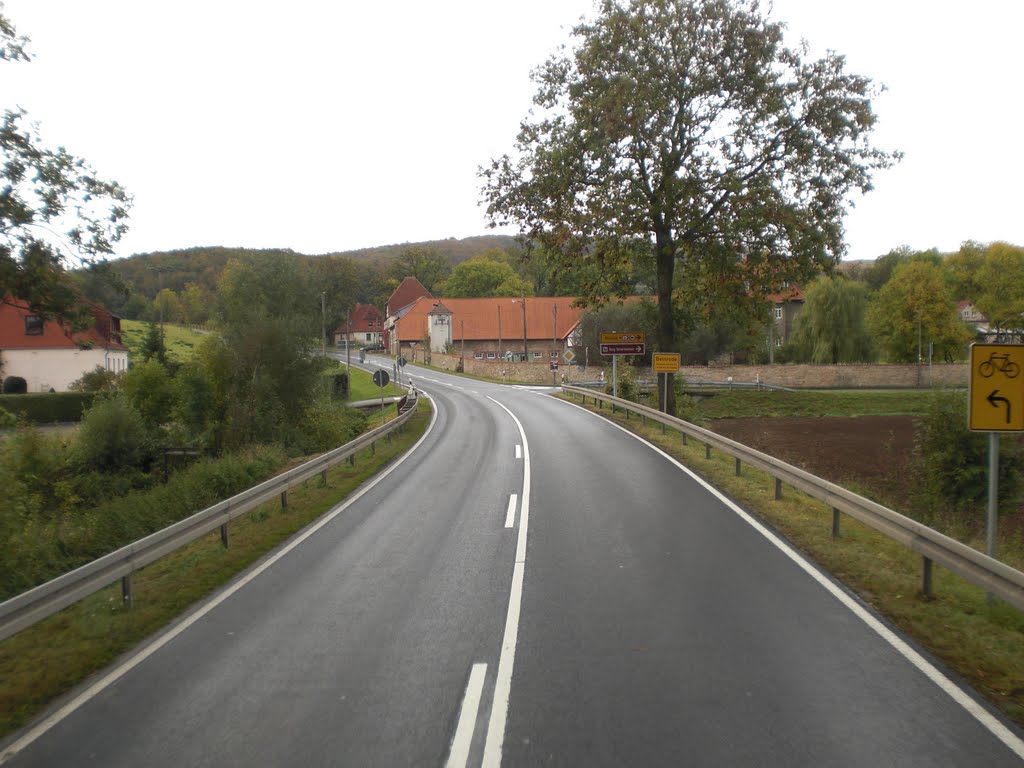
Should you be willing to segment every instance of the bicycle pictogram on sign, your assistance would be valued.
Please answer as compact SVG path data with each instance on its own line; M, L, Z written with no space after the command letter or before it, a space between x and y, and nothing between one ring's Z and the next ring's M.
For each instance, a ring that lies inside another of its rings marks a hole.
M982 377L989 378L997 372L1003 373L1008 378L1012 379L1017 377L1020 372L1020 366L1011 360L1009 354L998 354L993 351L990 354L988 359L980 363L978 367L978 372Z

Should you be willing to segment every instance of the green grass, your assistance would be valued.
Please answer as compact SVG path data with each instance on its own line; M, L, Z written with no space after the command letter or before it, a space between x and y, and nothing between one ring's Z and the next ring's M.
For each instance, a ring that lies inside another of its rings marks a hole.
M660 424L643 425L635 415L627 421L621 411L613 416L607 408L600 413L639 434L672 455L764 521L823 568L833 574L962 677L1017 724L1024 725L1024 614L998 600L990 604L983 591L937 565L933 573L933 599L925 599L921 593L921 556L845 515L842 519L840 539L831 538L831 507L786 487L781 500L774 500L774 478L745 465L736 477L734 459L716 450L707 461L704 446L691 438L683 447L679 433L669 431L662 436ZM845 411L821 415L866 415L860 409L871 400L847 400L847 409L856 405L856 414ZM770 393L742 392L747 416L769 415L757 410L747 396ZM882 398L875 401L875 408L893 407ZM1004 542L1004 547L1021 547L1020 540ZM1019 552L1015 551L1006 560L1018 560Z
M186 362L192 359L199 344L204 337L204 334L182 326L165 323L164 330L165 346L169 357L179 362ZM141 360L141 350L150 325L144 321L122 320L121 325L122 340L129 349L129 358L133 361Z
M694 413L700 419L761 417L815 416L914 415L923 415L927 410L932 390L846 391L819 391L715 390L713 396L696 398Z
M278 500L268 502L230 524L230 547L224 550L216 531L133 574L134 605L130 610L122 605L119 583L99 592L0 643L0 738L16 729L47 707L50 703L175 619L179 614L220 587L264 555L329 510L384 467L408 450L428 427L431 409L429 401L423 398L415 415L399 435L379 440L374 451L368 449L356 457L355 466L343 463L331 469L325 486L318 477L289 491L289 507L283 511Z
M358 368L354 367L351 370L350 393L350 401L356 401L367 400L381 397L381 389L373 382L371 373ZM395 385L393 377L384 389L384 397L405 394L405 390Z

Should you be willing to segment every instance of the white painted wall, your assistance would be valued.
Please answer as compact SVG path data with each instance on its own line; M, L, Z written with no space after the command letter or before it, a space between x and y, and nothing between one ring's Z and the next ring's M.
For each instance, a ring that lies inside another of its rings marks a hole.
M0 361L3 367L0 377L19 376L26 380L29 392L67 391L70 384L79 379L83 374L93 370L98 366L118 373L128 369L128 351L97 349L62 349L13 350L7 349L0 351Z

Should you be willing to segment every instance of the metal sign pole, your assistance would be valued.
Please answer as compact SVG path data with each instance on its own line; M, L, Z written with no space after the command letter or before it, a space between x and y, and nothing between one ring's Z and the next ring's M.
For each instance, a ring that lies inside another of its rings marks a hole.
M613 355L612 379L613 391L613 396L618 398L618 384L617 363L618 355Z
M663 376L663 405L662 412L667 414L667 403L668 375L666 372Z
M986 545L986 553L991 557L996 558L997 543L998 477L999 455L999 432L989 432L989 463Z

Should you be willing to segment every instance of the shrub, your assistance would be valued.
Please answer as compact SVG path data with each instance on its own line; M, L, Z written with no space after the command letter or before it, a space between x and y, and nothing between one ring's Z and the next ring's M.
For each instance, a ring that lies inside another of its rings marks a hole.
M346 407L326 398L318 398L307 408L290 444L291 451L299 455L305 455L324 452L345 444L359 436L366 427L367 417L358 410Z
M76 434L72 450L74 462L80 469L111 473L146 466L151 460L152 442L143 419L138 410L123 397L115 396L99 400L86 413Z
M967 430L967 400L962 392L937 391L934 395L927 414L916 422L915 445L911 469L915 504L927 520L939 515L953 516L957 522L973 525L984 519L981 511L987 503L988 469L988 435ZM999 471L999 496L1004 507L1015 503L1020 485L1019 481L1024 468L1024 453L1019 435L1001 440Z
M17 417L5 409L0 406L0 428L7 428L14 427L17 423Z
M27 393L27 382L24 378L16 376L8 376L3 381L3 394L23 394Z
M101 366L97 365L93 370L84 374L77 380L69 385L69 390L77 392L93 392L110 391L116 388L118 374Z
M85 392L62 392L58 393L35 393L19 395L0 395L0 406L30 423L76 422L81 420L83 413L94 400L95 393Z

